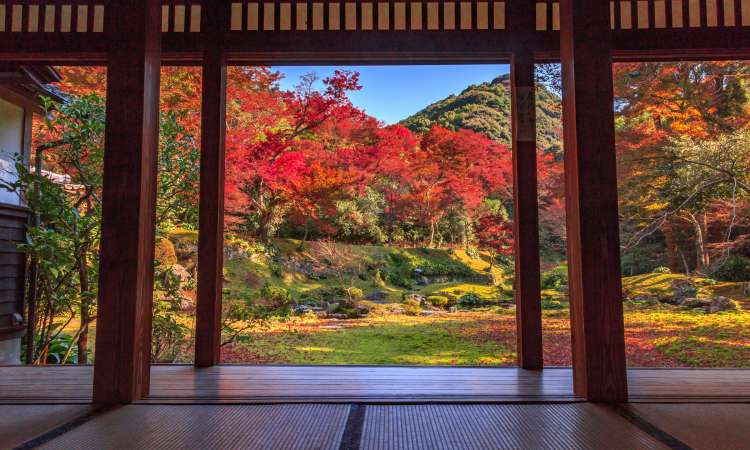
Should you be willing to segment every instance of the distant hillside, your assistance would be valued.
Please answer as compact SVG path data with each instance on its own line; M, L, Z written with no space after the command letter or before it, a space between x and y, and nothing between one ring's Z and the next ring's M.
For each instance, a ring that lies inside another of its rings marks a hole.
M458 95L452 95L429 106L400 122L415 132L423 132L429 129L434 123L450 129L464 128L483 133L492 139L506 144L510 144L511 132L510 116L511 112L511 100L509 84L509 75L505 74L487 83L470 86ZM560 153L561 112L559 96L540 85L537 89L537 140L540 147L545 150L556 154Z

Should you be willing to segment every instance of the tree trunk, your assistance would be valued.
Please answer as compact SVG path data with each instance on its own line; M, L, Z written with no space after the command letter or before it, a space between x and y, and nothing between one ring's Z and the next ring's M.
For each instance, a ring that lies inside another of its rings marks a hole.
M707 265L707 257L705 249L704 230L699 220L692 213L688 213L688 218L693 226L695 237L696 266L696 271L700 270Z
M672 272L679 272L681 269L678 255L677 246L672 222L667 221L662 226L662 232L665 237L665 241L667 261L667 265Z
M710 256L707 250L708 236L707 213L703 212L698 215L699 225L701 229L702 243L702 264L704 268L710 265Z
M26 343L25 356L26 364L33 364L36 350L35 343L37 320L38 274L39 262L36 256L32 256L29 267L29 281L27 318ZM35 175L40 176L42 172L43 152L43 147L36 147L34 165ZM37 212L32 217L32 227L37 228L41 222L41 215ZM40 192L37 186L37 192Z
M88 360L87 355L88 336L89 332L90 308L89 300L87 296L89 292L89 287L87 267L87 260L85 252L81 251L79 255L79 271L81 299L81 312L80 316L81 326L81 332L78 341L78 364L87 364Z
M430 224L430 236L428 246L430 248L432 248L434 243L435 229L435 221L431 219Z

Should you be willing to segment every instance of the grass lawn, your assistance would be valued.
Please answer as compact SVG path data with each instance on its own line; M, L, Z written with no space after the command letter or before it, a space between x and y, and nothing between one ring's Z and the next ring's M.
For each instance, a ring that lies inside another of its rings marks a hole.
M396 365L475 365L514 366L516 362L515 311L511 308L494 306L481 309L433 312L430 316L403 314L401 297L408 289L384 282L376 283L370 277L352 278L352 284L366 292L381 291L386 297L380 302L364 302L372 310L368 317L350 320L319 319L312 314L270 319L241 334L235 342L221 348L224 363L267 364L373 364ZM672 294L672 282L688 277L678 274L651 273L623 278L624 291L629 299L649 298L655 301L628 301L624 303L626 352L629 367L750 367L750 299L741 283L726 283L698 277L691 278L697 289L697 296L706 297L721 295L734 299L740 310L711 314L664 305L654 300ZM225 258L225 293L252 295L265 284L286 288L295 299L308 292L336 285L331 279L311 279L284 266L275 267L267 256L236 251ZM438 250L409 249L400 251L413 259L428 259L436 264L462 263L478 274L491 274L500 284L496 286L460 281L414 286L412 291L425 296L436 295L457 297L469 293L484 299L507 298L513 281L495 267L491 268L484 255L472 257L460 250L450 253ZM569 366L571 362L569 312L563 291L546 289L542 291L543 309L544 360L547 366ZM383 259L392 249L376 246L352 246L353 255L369 264ZM294 255L299 251L300 242L279 240L276 244L282 255ZM186 232L172 237L178 247L195 245L195 232ZM192 362L192 344L187 344L175 362ZM193 313L181 312L179 318L188 328L193 328ZM95 323L89 341L92 355L95 339ZM76 324L72 322L66 331L73 334ZM182 258L181 262L189 267L191 259Z
M388 314L365 319L351 320L300 320L274 323L268 327L254 331L243 337L242 341L225 349L223 353L223 362L240 362L316 364L467 365L513 365L515 356L514 332L508 332L496 339L482 339L481 333L492 319L508 324L508 329L512 328L513 319L512 315L490 312L459 312L438 316L410 316L403 314Z
M348 364L486 365L509 366L515 365L515 318L512 309L487 309L478 311L465 311L424 317L399 314L385 314L358 320L299 319L286 321L273 321L267 326L256 329L223 350L223 361L229 363ZM626 306L625 318L627 362L632 367L750 367L750 313L743 311L707 315L699 312L668 310L646 310ZM545 363L549 365L570 365L569 312L565 310L544 311L543 319Z

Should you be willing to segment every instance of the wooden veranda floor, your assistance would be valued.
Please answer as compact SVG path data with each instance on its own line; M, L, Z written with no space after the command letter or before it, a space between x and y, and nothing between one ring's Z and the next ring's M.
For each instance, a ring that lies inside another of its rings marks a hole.
M674 369L629 369L630 403L610 406L584 402L572 395L572 372L564 367L535 372L511 368L343 366L252 366L224 365L202 370L184 365L161 365L152 367L151 396L137 404L99 411L90 406L93 366L0 367L0 448L174 449L237 448L264 449L425 449L579 448L583 449L750 448L750 370Z
M267 403L314 402L339 403L362 402L372 403L455 402L565 402L578 401L572 390L572 371L568 368L551 368L540 371L529 371L513 368L353 366L259 366L223 365L205 369L196 369L188 365L157 365L152 367L151 393L144 403ZM750 402L750 369L629 369L628 375L631 402ZM0 403L88 403L91 399L93 366L52 366L38 367L14 366L0 368Z

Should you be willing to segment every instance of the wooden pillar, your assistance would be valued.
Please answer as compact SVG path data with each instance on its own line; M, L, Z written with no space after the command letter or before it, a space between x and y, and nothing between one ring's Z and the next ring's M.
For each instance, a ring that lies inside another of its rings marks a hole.
M203 56L202 95L200 186L197 304L196 321L195 366L200 367L208 367L220 362L221 317L223 250L223 220L226 92L226 63L220 45L221 32L226 25L226 4L205 10L202 27L206 34L206 45Z
M618 222L616 164L614 141L614 126L609 3L598 0L561 0L561 48L567 229L574 382L575 393L592 401L619 402L627 399Z
M541 369L543 365L540 286L539 236L537 186L535 103L534 70L533 55L527 51L521 51L513 54L511 68L512 114L513 176L514 184L515 291L518 364L525 369Z
M94 402L101 404L129 403L146 395L149 388L153 276L155 203L159 122L160 22L161 0L114 0L108 3L106 30L116 41L108 56L107 109L105 139L98 309L94 379Z

